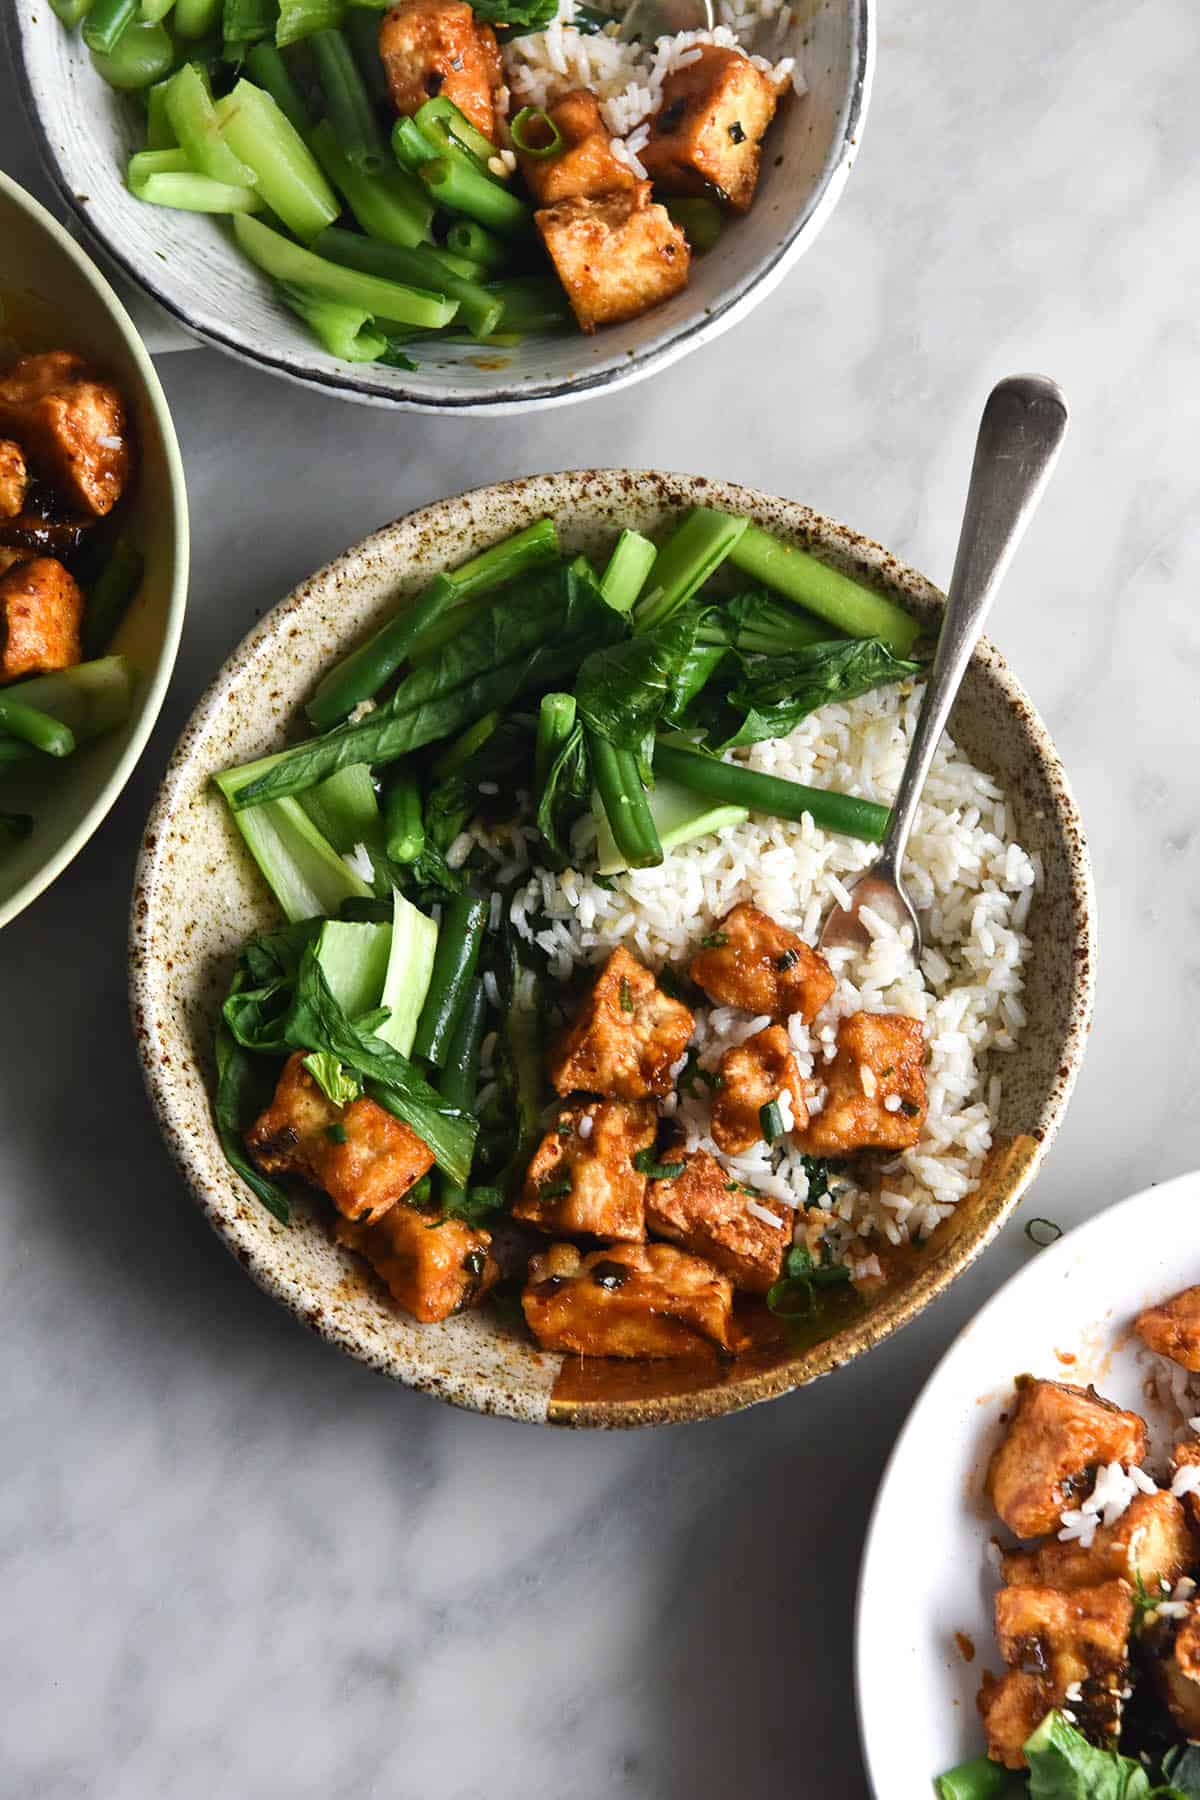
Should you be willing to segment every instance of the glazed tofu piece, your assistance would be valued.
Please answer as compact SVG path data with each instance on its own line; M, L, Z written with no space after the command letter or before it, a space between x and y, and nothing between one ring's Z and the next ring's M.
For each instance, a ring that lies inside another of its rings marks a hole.
M0 519L15 519L22 513L29 484L28 471L24 455L19 445L12 440L0 438Z
M1200 1371L1200 1286L1185 1289L1159 1305L1148 1307L1139 1314L1135 1322L1135 1330L1147 1347L1192 1372Z
M721 1055L712 1106L712 1135L720 1149L729 1155L741 1154L763 1138L761 1110L786 1091L789 1099L794 1130L802 1130L808 1122L807 1108L787 1032L782 1025L772 1025L752 1035L739 1046L732 1046Z
M1002 1563L1003 1580L1009 1585L1037 1585L1067 1590L1122 1579L1135 1586L1139 1577L1149 1591L1155 1592L1163 1580L1171 1586L1197 1562L1197 1546L1180 1501L1164 1490L1153 1494L1139 1493L1112 1526L1099 1526L1088 1549L1078 1541L1060 1542L1051 1537L1036 1549L1005 1553Z
M444 94L493 144L496 140L494 93L500 84L500 59L491 26L476 23L471 7L462 0L404 0L386 14L380 27L379 47L393 104L399 113L412 116L428 99Z
M650 139L639 157L656 188L671 194L714 194L737 211L747 212L753 200L759 171L761 144L778 104L775 86L743 53L713 45L700 45L696 60L668 75L663 84L661 107L652 122Z
M729 1353L736 1349L732 1312L733 1289L727 1278L704 1261L663 1243L618 1244L583 1255L572 1245L558 1244L531 1260L522 1302L527 1323L541 1348L587 1355L626 1358L667 1358L690 1354L709 1344Z
M80 636L84 606L82 593L69 571L54 558L17 554L0 575L0 684L25 676L72 667L83 657Z
M780 1276L783 1256L791 1240L791 1216L785 1208L739 1185L707 1152L697 1151L668 1159L685 1163L678 1177L651 1181L646 1200L646 1221L651 1232L677 1243L721 1269L739 1289L763 1294ZM779 1222L775 1226L748 1207L749 1200Z
M610 955L570 1024L550 1053L547 1064L552 1085L560 1095L582 1090L615 1099L634 1100L670 1092L673 1082L671 1070L683 1055L694 1029L694 1017L687 1007L664 994L651 973L621 946Z
M1025 1767L1024 1744L1056 1702L1052 1686L1040 1676L1022 1671L1011 1671L999 1678L989 1673L984 1674L977 1698L977 1705L984 1725L988 1757L1012 1770Z
M1200 1438L1175 1444L1172 1454L1171 1465L1172 1479L1182 1468L1200 1468ZM1200 1477L1196 1477L1197 1487L1191 1491L1184 1491L1181 1497L1181 1503L1192 1530L1200 1540Z
M664 207L651 201L650 183L638 182L630 189L562 200L535 213L536 224L581 329L589 334L599 326L627 322L671 297L687 285L691 254L684 233L673 223Z
M843 1019L838 1028L836 1056L824 1071L826 1094L824 1107L811 1118L803 1140L804 1150L814 1155L837 1156L868 1148L898 1150L918 1143L927 1112L924 1032L920 1021L908 1017L860 1012Z
M1146 1426L1141 1417L1101 1398L1094 1390L1046 1380L1032 1380L1019 1387L1016 1407L1004 1441L992 1457L984 1486L1000 1519L1019 1537L1031 1538L1059 1529L1061 1513L1090 1490L1090 1472L1100 1463L1141 1464L1146 1450Z
M331 1102L304 1066L304 1051L297 1051L286 1062L271 1103L245 1135L250 1154L264 1173L294 1175L325 1191L345 1218L374 1224L433 1166L433 1153L409 1126L365 1096L344 1107Z
M1069 1703L1079 1730L1092 1742L1101 1746L1115 1741L1119 1729L1124 1690L1128 1687L1128 1649L1135 1609L1133 1589L1121 1580L1065 1592L1049 1587L1021 1586L1002 1588L995 1598L995 1624L1000 1653L1009 1667L1044 1680L1054 1705L1063 1703L1068 1689L1077 1689L1079 1696Z
M634 1166L634 1157L653 1148L657 1132L657 1112L652 1100L631 1101L590 1101L563 1107L553 1127L544 1136L530 1164L521 1194L513 1208L513 1216L554 1235L590 1234L612 1239L640 1241L645 1237L644 1203L648 1177Z
M797 1012L809 1023L834 992L835 979L823 957L794 933L751 904L741 903L724 916L704 940L690 967L691 978L718 1004L735 1006L782 1022Z
M562 145L552 157L518 153L518 164L538 206L547 207L565 199L580 197L594 198L614 191L635 189L638 181L631 168L613 153L610 134L602 122L598 101L590 89L571 90L547 108L549 118L562 137ZM554 141L548 132L545 141Z
M1163 1700L1175 1722L1190 1740L1200 1739L1200 1603L1191 1601L1186 1615L1180 1622L1167 1652L1155 1660L1154 1667Z
M344 1219L338 1221L336 1240L364 1257L378 1273L397 1304L421 1323L437 1322L478 1303L499 1277L498 1266L490 1251L490 1233L456 1218L439 1219L402 1201L391 1206L375 1223L354 1223Z
M96 517L109 513L129 481L132 464L130 427L122 397L114 384L91 371L83 358L71 351L50 351L21 357L0 379L0 432L18 440L33 471L52 485L73 510Z

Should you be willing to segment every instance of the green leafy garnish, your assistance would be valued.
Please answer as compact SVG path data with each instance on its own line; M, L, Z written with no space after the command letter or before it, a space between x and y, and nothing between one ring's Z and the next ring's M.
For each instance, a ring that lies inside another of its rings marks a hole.
M568 1173L540 1184L538 1188L538 1196L540 1200L551 1201L564 1197L572 1192L573 1185L572 1176Z
M1113 1750L1099 1749L1091 1744L1054 1709L1049 1712L1023 1746L1029 1769L1029 1800L1151 1800L1152 1796L1178 1795L1179 1790L1155 1788L1142 1764Z
M810 1315L817 1307L817 1290L842 1284L850 1280L849 1269L844 1265L834 1265L827 1262L816 1263L807 1248L793 1243L785 1254L782 1277L767 1291L767 1305L771 1311L784 1318L798 1318Z
M622 1012L630 1013L634 1012L634 1004L630 982L627 977L622 977L619 984L619 1002Z
M781 1110L777 1100L773 1100L763 1104L759 1111L760 1130L765 1141L770 1144L784 1134L784 1128Z
M290 1208L284 1191L261 1173L249 1159L243 1143L243 1132L269 1101L271 1090L270 1072L257 1067L222 1019L217 1028L215 1051L217 1086L214 1111L219 1136L227 1161L265 1207L284 1225L290 1222Z
M648 1147L635 1153L631 1160L633 1168L650 1179L673 1180L683 1173L686 1166L685 1161L674 1161L658 1162L655 1149Z
M361 1083L345 1069L339 1060L328 1052L318 1051L305 1057L304 1066L333 1105L348 1106L361 1096Z
M723 931L716 931L701 938L702 948L714 948L723 947L728 944L729 939L727 933Z
M325 1135L331 1141L339 1145L347 1143L347 1134L345 1126L338 1121L325 1128Z

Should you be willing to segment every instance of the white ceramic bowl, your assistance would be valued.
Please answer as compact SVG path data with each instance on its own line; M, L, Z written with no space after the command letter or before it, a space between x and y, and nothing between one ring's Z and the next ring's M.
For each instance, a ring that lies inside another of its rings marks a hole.
M124 187L124 169L139 140L137 106L103 84L78 36L66 32L47 5L5 8L10 49L42 156L64 200L120 267L158 300L182 325L222 349L289 378L364 402L417 409L498 412L554 404L622 386L669 365L745 316L781 280L818 233L837 201L857 149L867 105L874 50L874 0L796 0L808 94L786 99L771 130L757 200L749 215L729 226L715 252L697 261L685 292L625 327L610 327L589 338L577 333L531 338L506 355L482 358L469 343L426 351L418 372L341 363L323 351L299 321L272 298L267 281L237 251L223 229L211 218L151 207L136 200Z
M159 712L175 659L184 614L189 558L188 516L182 463L167 404L152 364L133 325L107 281L47 211L0 172L0 296L61 335L59 342L94 355L120 384L136 423L140 463L128 525L147 562L142 587L112 646L130 657L141 675L130 716L122 728L79 748L67 762L12 771L0 782L0 806L33 813L36 827L29 838L0 857L0 927L17 915L67 866L103 820L131 774Z

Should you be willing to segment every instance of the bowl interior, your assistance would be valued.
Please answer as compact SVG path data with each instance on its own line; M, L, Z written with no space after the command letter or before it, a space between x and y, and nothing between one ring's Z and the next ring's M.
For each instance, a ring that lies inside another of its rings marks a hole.
M130 717L123 728L82 747L64 764L34 763L4 775L3 806L34 814L33 834L0 860L0 925L12 917L61 870L100 822L128 776L156 717L172 669L182 622L188 560L186 498L179 451L161 387L140 340L112 290L59 225L17 186L0 174L0 304L5 330L35 346L55 343L83 349L118 381L136 420L140 473L127 517L129 530L146 557L143 585L112 647L130 656L141 676Z
M549 512L570 548L596 552L626 523L651 532L698 499L746 514L934 616L941 599L930 585L873 546L794 503L699 478L605 471L529 478L441 502L386 528L309 580L271 613L234 653L195 712L177 748L148 827L135 889L130 949L134 1016L148 1087L169 1145L210 1221L259 1282L331 1341L388 1374L457 1402L532 1420L607 1425L701 1416L732 1409L806 1381L868 1347L922 1307L984 1246L1028 1182L1061 1114L1080 1058L1090 1010L1091 889L1086 850L1063 774L1044 729L994 647L980 647L952 721L959 740L1009 791L1020 839L1043 859L1046 886L1029 921L1033 940L1025 999L1030 1019L1020 1055L1005 1064L1003 1115L987 1178L899 1282L820 1341L783 1333L726 1368L712 1360L638 1365L570 1360L535 1350L523 1334L478 1314L420 1327L398 1313L362 1267L332 1246L319 1209L298 1208L294 1224L281 1228L243 1187L224 1162L211 1119L212 1033L234 956L248 934L276 920L275 908L208 779L214 771L276 747L321 672L433 574Z
M276 371L368 401L443 408L503 410L514 405L570 399L596 387L624 383L665 364L736 318L781 276L831 211L856 149L866 99L871 45L870 0L801 0L795 7L809 92L785 100L769 137L758 197L749 216L730 225L714 253L696 262L686 291L639 320L586 337L578 333L537 336L503 352L457 345L421 350L418 372L342 363L323 352L296 318L272 298L267 281L237 252L226 230L210 218L149 206L136 200L123 185L128 157L141 144L138 107L100 80L80 39L64 30L49 8L12 8L8 24L26 98L45 158L65 200L118 263L185 325L235 353Z

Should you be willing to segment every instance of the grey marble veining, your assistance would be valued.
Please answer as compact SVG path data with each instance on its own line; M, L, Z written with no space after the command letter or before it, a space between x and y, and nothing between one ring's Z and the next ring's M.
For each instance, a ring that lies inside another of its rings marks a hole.
M807 260L746 326L648 386L521 422L432 421L357 410L277 384L204 351L161 363L189 471L195 546L192 595L178 670L160 725L117 811L70 872L0 940L0 1344L0 1793L15 1800L476 1800L726 1800L729 1795L862 1798L850 1686L852 1586L872 1493L899 1422L934 1360L984 1297L1031 1254L1018 1220L947 1299L867 1362L765 1409L706 1425L628 1437L568 1437L454 1413L344 1363L259 1295L199 1221L160 1147L140 1087L124 1013L124 912L138 833L168 749L210 673L252 621L302 575L383 520L441 493L516 472L613 461L716 472L803 497L947 579L977 412L991 380L1018 367L1045 368L1068 389L1075 423L1059 472L998 603L994 629L1056 732L1090 827L1102 908L1101 985L1093 1047L1060 1141L1026 1209L1069 1223L1199 1161L1200 617L1192 590L1200 551L1200 113L1194 101L1200 18L1191 0L1020 0L925 7L898 0L884 10L877 84L862 155L838 213ZM8 78L0 72L0 165L42 189Z

